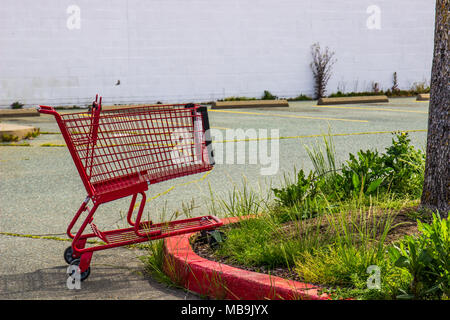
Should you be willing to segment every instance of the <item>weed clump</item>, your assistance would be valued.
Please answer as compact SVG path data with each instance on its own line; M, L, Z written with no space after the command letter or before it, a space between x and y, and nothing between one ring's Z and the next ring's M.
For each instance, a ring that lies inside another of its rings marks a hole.
M18 101L13 102L10 106L13 109L22 109L24 105L25 104L23 104Z

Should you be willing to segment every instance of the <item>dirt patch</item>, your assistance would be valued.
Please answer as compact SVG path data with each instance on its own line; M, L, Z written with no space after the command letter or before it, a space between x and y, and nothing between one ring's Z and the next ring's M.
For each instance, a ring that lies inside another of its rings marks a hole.
M386 237L386 243L391 243L400 240L405 235L410 235L418 233L416 220L412 218L412 213L417 211L417 207L405 208L397 212L373 208L365 212L350 212L344 216L340 214L316 217L309 219L284 223L274 234L274 241L280 241L279 239L287 239L295 237L301 237L308 233L312 232L319 233L325 237L333 237L340 228L339 224L346 224L347 231L356 235L358 234L358 230L368 228L376 232L377 240L381 236L387 225L390 225L388 233Z
M406 235L411 235L418 234L417 221L407 214L411 211L403 211L396 215L394 219L393 225L391 229L386 238L386 243L392 243L400 240Z
M416 211L417 207L402 209L400 212L387 214L386 211L378 210L372 210L355 216L350 214L346 218L348 223L353 224L357 224L363 222L367 224L379 225L381 230L388 219L391 226L386 237L386 243L392 243L398 241L406 235L418 234L417 224L410 213ZM267 274L291 280L303 281L296 272L286 267L280 267L273 269L269 269L264 267L248 266L237 264L229 257L219 257L207 242L205 237L199 233L191 239L191 245L195 253L203 258L245 270ZM338 222L342 223L343 221L336 221L322 217L317 217L306 220L289 222L283 224L274 236L274 241L280 241L279 239L285 239L291 237L298 237L312 228L329 237L333 232L333 225ZM231 226L223 226L220 230L226 232ZM282 237L279 236L282 232Z

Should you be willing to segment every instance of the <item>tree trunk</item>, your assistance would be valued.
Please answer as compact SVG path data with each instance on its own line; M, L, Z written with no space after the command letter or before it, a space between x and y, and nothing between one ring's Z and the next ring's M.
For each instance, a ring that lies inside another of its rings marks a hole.
M449 17L450 4L450 0L436 0L436 10L434 44L434 52L431 79L431 86L429 112L427 140L425 175L421 204L422 208L434 211L438 211L442 217L447 217L450 206L450 170L449 120L450 86L449 71L450 66L449 51L449 33L450 15Z

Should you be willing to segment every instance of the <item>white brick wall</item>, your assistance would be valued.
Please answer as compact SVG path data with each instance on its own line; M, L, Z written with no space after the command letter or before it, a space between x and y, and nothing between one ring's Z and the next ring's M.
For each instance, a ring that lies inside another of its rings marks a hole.
M309 66L311 45L316 42L335 50L337 60L327 93L335 92L340 88L349 91L370 90L372 82L378 82L382 88L392 87L392 75L396 70L401 88L409 89L414 82L430 80L433 45L434 13L435 0L141 0L0 0L0 105L7 106L17 100L30 105L36 104L67 105L89 103L97 93L103 95L106 103L202 101L214 100L228 96L261 96L265 89L284 97L292 97L302 93L311 95L313 88L312 74ZM369 30L365 22L370 15L366 11L371 4L380 7L381 30ZM80 7L81 29L70 30L65 26L70 15L66 11L71 4Z

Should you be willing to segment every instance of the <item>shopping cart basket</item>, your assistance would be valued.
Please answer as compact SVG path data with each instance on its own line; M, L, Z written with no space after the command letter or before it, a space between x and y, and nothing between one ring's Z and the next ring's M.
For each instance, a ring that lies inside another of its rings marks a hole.
M206 107L192 104L182 105L163 105L113 109L101 111L101 99L96 98L89 113L60 114L51 107L39 105L38 112L53 115L56 120L88 195L81 205L67 228L67 235L74 240L64 253L65 261L70 264L78 265L82 281L90 275L90 263L94 251L101 250L203 230L212 230L222 225L221 221L213 216L205 216L161 223L141 220L146 201L145 193L148 189L148 185L180 177L212 170L213 164L211 142L208 136L209 123ZM107 231L101 231L93 222L95 213L99 205L126 197L131 197L131 202L128 210L127 221L131 227ZM81 224L76 234L71 231L79 219ZM90 238L101 239L93 245L87 243ZM134 221L133 216L135 207L139 207ZM138 195L142 196L140 204L136 204ZM83 212L87 212L85 219L80 219ZM87 206L91 200L93 204L92 209ZM92 232L85 231L89 224Z

